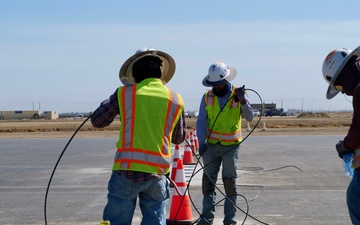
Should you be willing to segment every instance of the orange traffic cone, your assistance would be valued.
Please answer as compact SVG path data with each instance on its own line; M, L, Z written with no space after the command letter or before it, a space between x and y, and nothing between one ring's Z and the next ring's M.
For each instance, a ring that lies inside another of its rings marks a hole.
M194 132L190 131L190 148L192 152L193 155L197 154L195 152L195 146L193 133Z
M187 184L185 178L184 170L184 166L181 159L179 159L178 162L177 167L177 171L175 181L176 186L177 186L175 190L174 188L172 197L171 204L169 219L167 220L167 224L170 225L184 224L188 224L190 225L194 223L192 216L192 212L190 199L187 192Z
M190 137L188 133L186 133L186 137L185 140L186 138L185 143L188 143L189 145L190 141Z
M194 134L193 134L195 149L194 150L197 155L199 149L199 145L197 136L196 132L196 128L194 128Z
M175 145L175 149L174 153L173 162L171 174L171 180L173 180L174 182L175 179L177 167L178 160L181 159L180 156L180 154L179 145Z
M185 146L183 158L183 164L186 165L191 165L195 164L193 157L193 154L191 149L187 141L185 144ZM187 135L188 137L188 134ZM191 138L191 135L190 136Z

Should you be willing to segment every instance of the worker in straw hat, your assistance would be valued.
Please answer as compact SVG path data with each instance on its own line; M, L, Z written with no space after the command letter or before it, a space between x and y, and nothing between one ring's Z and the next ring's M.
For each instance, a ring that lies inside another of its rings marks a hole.
M354 169L354 173L347 190L347 204L351 220L353 224L360 224L360 62L359 58L360 54L360 46L352 51L352 50L345 48L336 49L330 52L326 57L323 63L322 69L323 77L329 85L326 94L326 99L331 99L336 96L339 92L349 96L353 96L353 114L352 123L346 137L338 142L336 145L336 149L340 158L343 158L349 156L353 156L352 166Z
M116 116L120 114L120 131L111 177L108 184L108 201L103 213L103 220L118 225L131 225L137 198L139 197L142 216L142 225L153 224L166 225L166 209L169 199L169 184L165 176L170 172L171 154L171 143L180 144L185 140L186 131L184 105L181 95L172 91L164 85L171 80L175 70L175 63L172 57L164 52L149 48L145 48L138 51L123 64L119 73L120 80L125 85L120 87L94 111L91 118L92 126L99 128L107 127L113 121Z
M242 141L241 128L241 123L242 117L251 122L253 119L253 110L245 95L245 86L236 88L231 82L236 77L237 73L236 69L228 66L222 62L215 62L209 68L208 73L203 79L202 84L206 87L211 87L211 89L206 91L201 100L198 118L196 124L196 128L199 145L199 152L203 159L204 169L202 180L203 204L203 208L199 224L212 224L214 219L216 200L215 186L220 168L222 162L222 180L224 185L226 196L224 204L224 212L225 216L222 222L226 225L231 225L236 224L236 201L237 197L236 182L237 174L236 169L241 139Z

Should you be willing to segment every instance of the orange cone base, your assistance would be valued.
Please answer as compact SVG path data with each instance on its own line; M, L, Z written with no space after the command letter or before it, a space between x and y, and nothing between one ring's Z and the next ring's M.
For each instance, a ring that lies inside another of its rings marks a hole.
M172 198L171 209L169 217L169 221L182 221L187 222L185 221L190 221L193 219L192 216L192 212L190 199L188 195L184 195L186 196L173 196Z
M192 165L196 164L194 161L192 153L190 151L186 151L184 154L183 159L183 165Z
M166 225L193 225L195 222L195 220L187 221L175 221L168 219L166 221Z

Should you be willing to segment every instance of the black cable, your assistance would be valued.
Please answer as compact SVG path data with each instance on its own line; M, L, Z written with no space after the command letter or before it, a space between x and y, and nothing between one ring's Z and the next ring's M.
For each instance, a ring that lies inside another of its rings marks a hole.
M217 186L214 182L210 179L214 186L225 198L217 202L213 207L214 207L226 198L234 204L234 206L246 215L244 220L243 223L244 224L248 216L259 222L263 224L267 224L255 218L248 213L249 211L249 207L248 202L245 196L238 194L239 196L243 197L246 203L247 207L247 208L246 212L241 209L242 208L237 207L236 203L232 202L232 200L227 197ZM197 163L190 178L187 187L186 191L188 190L190 183L192 179L199 171L203 170L205 174L209 177L210 177L206 170L203 168L210 164L214 162L212 161L205 165L203 165L200 161L201 155L199 158L195 153L195 157L197 158ZM246 137L242 139L242 141L237 144L232 148L222 154L221 156L226 154L235 148L248 138L255 129L259 123L262 117L260 113L260 115L259 119L253 129L248 133ZM236 97L236 95L232 95L226 102L220 110L215 119L208 135L208 140L210 136L216 122L220 114L229 101L233 99L232 98ZM189 196L192 203L192 204L200 216L201 216L201 214L197 209L190 196L190 190L189 192ZM245 89L252 91L257 94L260 99L260 102L262 102L261 96L254 90L252 89ZM197 164L200 164L201 168L195 172L195 168L196 168ZM195 152L193 148L192 150L194 152ZM188 142L189 146L192 146L189 144ZM211 210L211 208L207 210Z
M81 128L91 117L91 114L90 116L83 121L83 122L77 129L67 143L60 155L54 167L51 175L49 181L46 191L44 205L44 215L45 225L47 225L47 199L51 182L56 170L59 163L61 159L67 148L75 136ZM198 214L200 214L190 196L189 187L192 178L200 171L204 169L208 165L213 162L211 162L206 165L202 165L200 161L201 157L199 157L195 154L193 154L197 157L197 162L202 168L195 172L196 165L194 168L194 170L190 178L187 186L184 193L189 192L189 197ZM248 202L245 196L238 194L239 196L243 197L245 201L247 206L247 210L245 212L229 199L239 210L243 212L246 216L243 222L244 225L247 215L260 223L267 224L255 218L248 214L249 208ZM241 142L234 146L234 148L239 145L248 138L258 125L263 115L260 115L259 119L254 127ZM208 140L216 121L218 117L226 105L235 95L232 95L227 101L221 109L214 121L213 125L208 136ZM214 185L216 188L225 198L222 199L215 204L214 207L227 198L228 198L217 186L215 183ZM262 103L261 97L255 90L251 89L244 89L249 90L255 92L259 97ZM233 148L222 154L222 156L226 154L233 149ZM194 153L197 153L193 148L192 151ZM204 170L207 176L209 176L205 170ZM178 210L175 219L179 212ZM177 192L180 194L178 189ZM182 202L183 200L185 198L182 198ZM191 146L189 142L189 146ZM300 170L302 169L297 168ZM275 170L277 169L272 169Z
M291 168L291 167L296 169L302 172L303 172L303 170L296 166L290 165L286 165L288 166L284 166L272 169L266 170L262 170L254 172L248 172L243 174L243 175L250 174L262 173L274 171L286 168Z
M77 133L81 128L91 117L91 114L90 116L83 121L83 122L77 129L67 143L60 155L54 167L48 183L45 196L44 207L44 215L45 225L47 225L47 200L48 194L52 179L54 175L58 165L60 161L68 146Z
M249 208L248 201L245 196L239 194L237 195L243 197L246 203L247 207L247 208L246 212L241 209L242 208L237 207L236 203L233 203L237 209L238 209L246 215L244 219L242 224L244 224L245 223L248 216L253 219L263 224L268 224L252 216L248 213ZM235 148L246 140L252 133L258 125L260 122L262 117L262 113L261 113L257 122L251 131L237 144L232 148L225 152L220 156L222 156L226 154ZM202 168L201 168L195 172L196 167L195 165L194 170L192 176L190 177L188 187L193 176L195 176L199 171L204 170L206 174L207 173L205 169L203 168L210 164L214 162L212 161L205 165L202 165L199 160L200 160L201 156L199 158L195 155L197 159L197 163L199 163ZM215 123L218 117L228 102L229 101L236 96L231 96L221 109L214 121L212 128L210 129L210 133L208 136L208 140L213 128ZM264 171L260 171L263 172L268 172L277 170L289 167L293 167L301 171L302 172L303 171L299 168L295 166L289 165L290 166L285 166L277 168ZM216 188L225 198L217 202L214 206L214 207L220 203L222 201L228 197L218 188L216 184L212 183ZM245 89L251 91L252 91L256 94L257 94L260 100L261 103L262 101L261 97L255 90L251 89ZM191 198L190 199L197 212L201 215L197 209ZM250 201L252 201L256 199L260 193L261 189L255 198ZM262 190L266 188L262 186L258 186L263 188L262 189ZM262 112L264 109L264 107L262 107ZM190 197L190 193L189 191L189 195ZM209 176L208 173L207 176ZM212 181L211 178L210 181Z

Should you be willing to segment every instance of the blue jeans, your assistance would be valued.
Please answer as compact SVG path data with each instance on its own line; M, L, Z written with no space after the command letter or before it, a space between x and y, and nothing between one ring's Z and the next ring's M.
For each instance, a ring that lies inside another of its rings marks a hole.
M224 209L224 214L225 216L223 222L226 223L237 222L235 221L236 213L236 206L235 208L234 203L236 204L237 195L236 190L236 182L237 174L236 169L238 158L238 153L241 145L224 146L220 144L208 144L207 149L202 158L204 167L205 165L203 176L203 208L201 217L200 224L212 224L215 216L216 192L215 188L208 181L207 173L211 179L213 183L216 183L221 164L222 162L222 180L226 179L233 180L233 187L235 192L225 198ZM228 152L225 154L223 153Z
M352 223L355 225L360 225L360 172L355 169L353 177L348 187L347 192L347 201L348 209Z
M108 186L108 202L104 209L103 220L109 220L111 225L131 225L136 205L137 197L139 197L139 204L143 217L140 225L166 225L166 209L169 199L169 184L165 176L158 178L154 178L147 181L135 183L121 176L115 171L113 171Z

